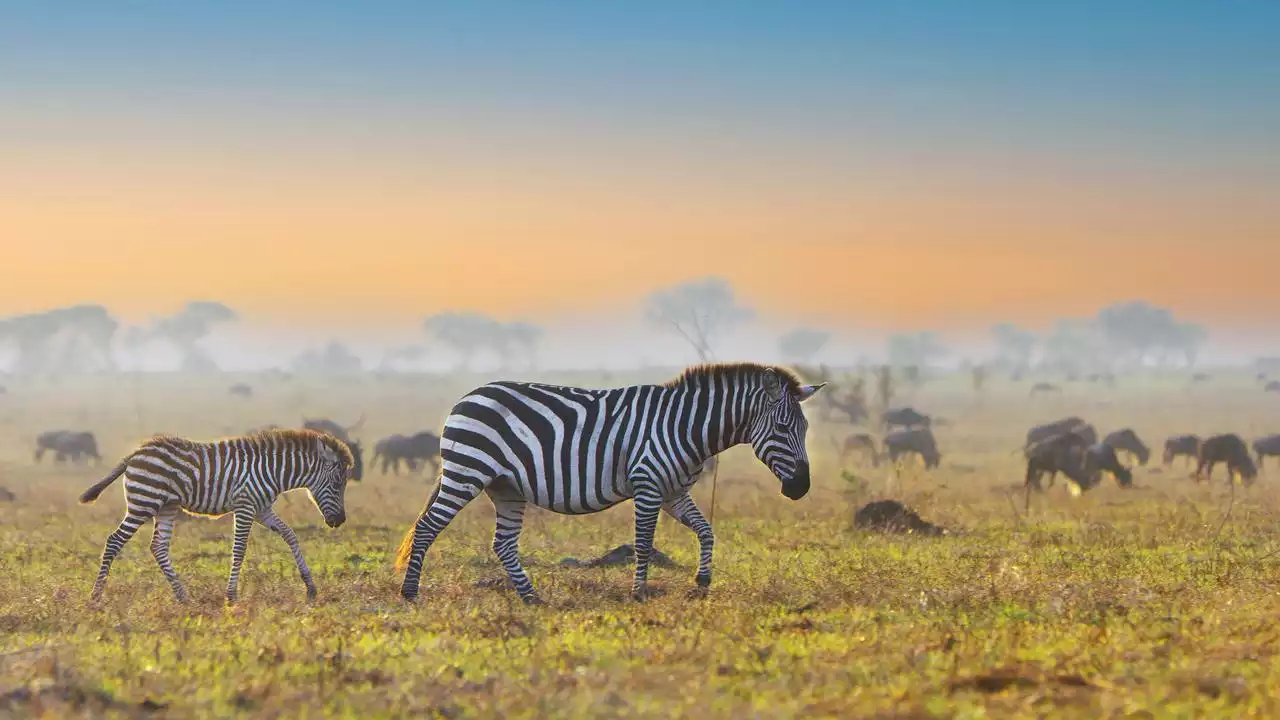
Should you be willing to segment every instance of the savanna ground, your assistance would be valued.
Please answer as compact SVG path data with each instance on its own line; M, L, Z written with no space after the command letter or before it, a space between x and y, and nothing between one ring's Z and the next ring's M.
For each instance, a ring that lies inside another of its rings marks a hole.
M662 594L642 605L628 599L631 569L561 569L560 558L593 556L631 539L631 511L625 507L579 519L531 510L522 543L523 556L547 605L525 608L509 590L490 548L493 511L485 498L470 505L429 554L422 599L416 606L401 602L391 556L430 492L426 479L368 475L348 491L348 523L330 531L305 496L286 496L276 506L297 531L321 592L309 604L285 543L259 526L252 535L237 607L223 605L231 520L190 519L178 525L172 555L194 601L178 607L148 550L150 532L144 527L117 560L102 604L86 604L104 539L123 513L119 484L90 507L74 499L139 439L158 430L206 438L323 414L347 423L366 410L362 439L438 426L451 402L473 379L318 381L249 378L258 395L248 402L225 396L234 378L193 382L170 378L11 388L0 400L0 482L17 496L0 509L0 716L147 715L162 717L338 715L631 717L978 716L1199 717L1209 714L1280 716L1280 593L1279 497L1270 479L1237 494L1228 517L1228 485L1196 486L1181 466L1160 471L1158 447L1168 433L1232 431L1251 437L1280 429L1280 407L1242 375L1186 391L1183 378L1121 378L1119 389L1067 384L1063 398L1026 398L1026 386L993 380L980 403L959 376L932 382L899 398L952 421L937 430L944 461L937 472L908 468L894 485L889 470L850 465L844 477L831 441L853 428L815 422L810 435L815 489L800 502L789 502L747 449L732 450L720 473L715 508L715 580L708 599L688 600L697 548L693 535L664 516L656 543L682 566L651 573ZM1022 512L1020 442L1027 426L1071 414L1084 415L1104 432L1131 425L1157 450L1151 467L1136 472L1137 489L1121 491L1112 482L1073 500L1060 483ZM904 500L928 519L960 531L944 538L876 535L851 529L851 514L863 501L888 496ZM99 470L35 465L30 457L35 434L45 428L95 430L107 460ZM605 387L636 379L583 374L550 379ZM712 487L705 480L693 492L708 511Z

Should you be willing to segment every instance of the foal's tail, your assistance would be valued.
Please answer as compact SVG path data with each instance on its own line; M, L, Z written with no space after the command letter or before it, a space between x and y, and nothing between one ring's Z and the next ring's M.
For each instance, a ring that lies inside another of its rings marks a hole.
M88 504L94 502L102 493L102 492L124 473L130 461L133 457L133 452L118 463L106 477L83 492L79 498L79 502L83 504Z
M395 572L398 574L405 572L411 554L417 526L416 520L410 527L403 539L397 551L394 566ZM439 495L441 485L437 482L437 486L427 501L423 511L423 516L427 513Z

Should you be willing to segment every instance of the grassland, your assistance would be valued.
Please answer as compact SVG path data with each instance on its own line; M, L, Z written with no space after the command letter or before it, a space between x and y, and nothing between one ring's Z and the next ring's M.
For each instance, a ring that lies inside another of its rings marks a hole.
M34 434L54 426L93 429L110 461L155 430L205 437L322 414L348 421L367 410L364 438L436 425L469 379L335 382L250 380L259 396L247 402L224 396L229 383L152 379L53 386L14 386L0 401L0 480L18 499L0 505L0 716L302 716L949 717L1026 716L1135 717L1280 716L1280 539L1275 536L1280 499L1272 480L1236 494L1228 517L1228 485L1196 486L1181 468L1138 470L1136 490L1122 491L1111 483L1074 500L1059 485L1021 511L1018 445L1027 425L1075 412L1105 430L1132 425L1151 445L1176 432L1236 431L1247 437L1280 430L1280 408L1243 378L1223 378L1187 393L1180 379L1123 379L1116 390L1069 384L1064 397L1028 401L1023 387L994 382L980 403L956 380L933 382L903 399L953 421L938 431L944 460L939 471L852 468L858 481L843 479L831 442L853 428L816 422L810 436L816 487L802 502L789 502L746 449L732 450L720 474L715 507L715 581L709 599L688 600L697 550L693 535L664 517L657 544L682 566L651 575L663 594L641 605L628 600L630 569L561 569L559 558L597 554L631 538L631 512L626 507L583 519L531 511L521 549L546 606L524 607L506 586L489 546L493 511L484 499L469 507L430 553L421 603L401 603L391 555L430 491L425 479L370 475L348 493L348 524L329 531L304 497L286 497L276 506L297 531L321 592L308 604L285 543L258 527L251 538L239 605L227 610L222 603L230 540L230 520L191 519L179 524L172 555L195 601L177 607L140 531L115 565L103 604L86 604L103 541L123 512L118 487L93 506L77 506L75 497L100 471L32 464ZM854 532L850 517L860 503L884 495L903 499L927 518L959 531L941 539ZM600 386L629 380L582 375L577 381ZM710 506L710 485L694 489L703 508Z

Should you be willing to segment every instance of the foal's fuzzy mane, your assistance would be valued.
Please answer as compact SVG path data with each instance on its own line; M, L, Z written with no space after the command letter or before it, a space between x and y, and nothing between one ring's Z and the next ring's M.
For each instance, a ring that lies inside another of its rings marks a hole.
M167 435L156 435L144 442L142 446L164 444L192 449L200 445L217 444L235 441L243 441L263 450L268 444L277 447L284 445L302 445L304 449L313 448L315 440L320 440L337 455L338 459L349 467L353 467L355 463L354 457L346 444L329 434L305 429L272 428L257 431L241 436L220 439L205 443L177 436Z

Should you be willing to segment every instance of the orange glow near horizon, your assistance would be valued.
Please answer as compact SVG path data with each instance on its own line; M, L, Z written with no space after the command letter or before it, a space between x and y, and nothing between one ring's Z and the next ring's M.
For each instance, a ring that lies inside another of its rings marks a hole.
M1178 186L1121 188L1029 178L1023 183L957 176L878 186L874 170L855 183L816 173L795 183L737 184L732 169L668 183L663 179L580 171L529 177L501 170L454 172L459 166L435 168L421 176L333 166L297 169L284 157L273 163L192 158L188 167L140 157L127 164L104 155L100 164L34 162L0 175L0 227L8 268L26 268L0 285L0 315L80 302L101 302L128 319L164 314L193 298L218 299L257 319L313 326L339 321L403 323L443 309L474 309L505 317L632 308L644 294L664 284L713 274L727 277L747 300L767 314L804 316L839 326L871 328L980 327L1004 320L1040 326L1057 317L1087 314L1115 300L1145 298L1200 322L1266 326L1280 297L1273 273L1280 263L1280 212L1261 191L1205 198L1203 189Z

